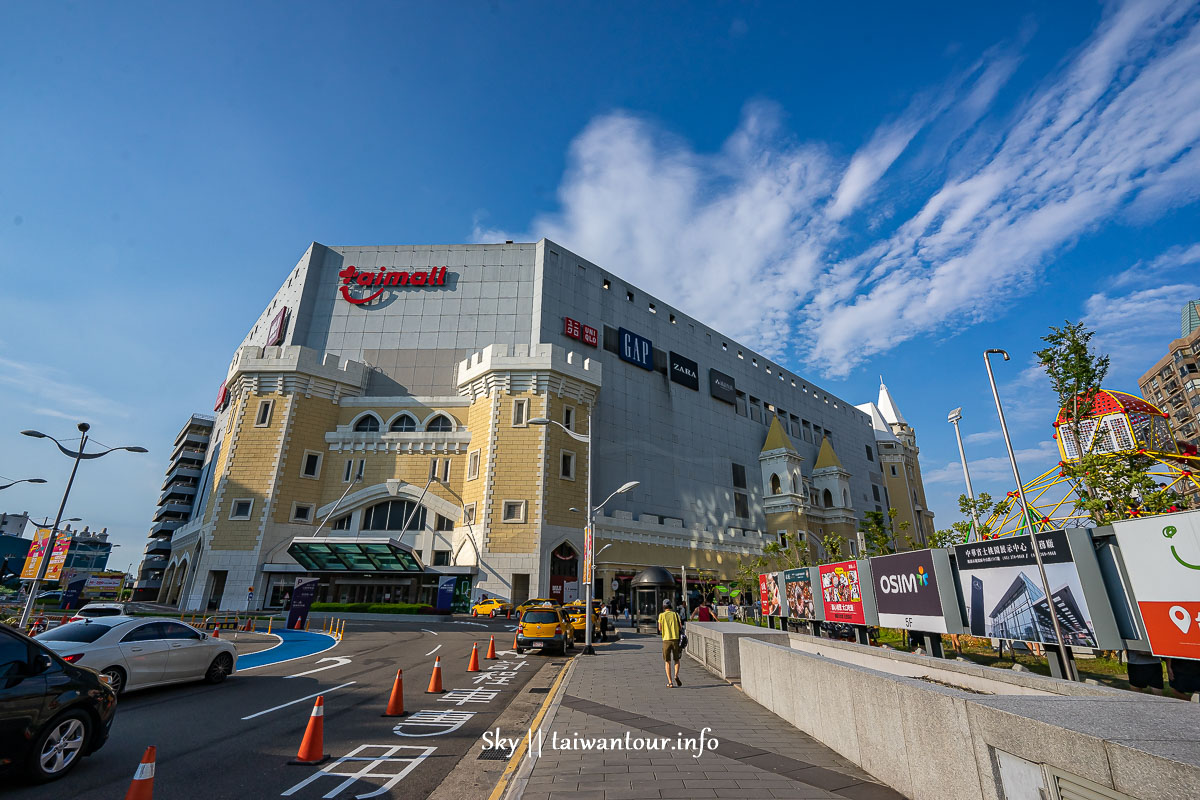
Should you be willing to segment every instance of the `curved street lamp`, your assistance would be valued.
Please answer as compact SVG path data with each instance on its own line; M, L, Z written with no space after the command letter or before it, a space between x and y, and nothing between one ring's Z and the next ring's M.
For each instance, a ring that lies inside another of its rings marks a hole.
M21 483L42 484L48 483L44 478L28 478L24 479L16 480L4 485L0 485L0 490L6 489Z
M73 459L73 466L48 540L40 563L37 575L30 586L29 596L20 619L20 627L25 628L33 608L39 586L43 581L47 572L54 540L57 534L58 526L63 522L62 518L69 495L80 461L96 459L116 450L123 450L136 453L148 453L147 449L139 446L125 446L112 448L94 453L85 453L90 424L81 422L76 427L82 434L77 451L69 449L55 438L39 431L33 430L21 431L22 435L40 439L50 439L64 455Z
M527 420L530 425L557 425L572 438L588 445L587 450L587 499L585 540L584 544L586 567L584 571L586 580L585 619L585 645L580 654L594 656L594 649L592 645L592 603L594 591L591 571L594 569L594 514L617 495L626 493L640 485L640 481L628 481L613 492L597 506L592 506L592 486L593 482L591 434L592 430L592 419L589 411L587 426L589 431L588 435L579 434L561 423L544 417L537 417Z

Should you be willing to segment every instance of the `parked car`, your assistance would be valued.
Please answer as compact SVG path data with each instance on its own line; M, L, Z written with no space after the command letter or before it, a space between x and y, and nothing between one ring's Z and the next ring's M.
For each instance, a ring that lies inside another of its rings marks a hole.
M59 778L74 769L82 758L98 750L106 742L117 705L117 693L94 671L68 663L41 643L5 625L0 625L0 772L22 770L34 781L43 782Z
M527 649L553 649L565 655L569 649L573 649L575 645L574 626L560 607L540 607L527 610L522 616L517 627L516 653L521 654Z
M497 617L511 612L512 608L511 604L495 598L491 598L475 604L472 608L472 616L484 616Z
M117 616L126 616L127 609L125 605L120 603L89 603L81 608L73 615L69 621L72 622L88 618L108 617Z
M38 635L36 640L53 650L69 663L94 669L106 678L117 693L172 683L201 680L216 684L235 672L237 655L233 643L209 635L177 620L158 617L135 618L123 616L105 616L74 621Z
M586 622L584 612L585 601L577 600L562 607L574 627L576 641L582 641L586 635ZM602 635L600 611L601 605L600 601L593 600L592 613L593 637L603 639Z
M37 596L35 603L42 604L60 603L62 599L63 593L61 590L49 590L51 591L40 592Z
M514 609L514 615L519 619L527 609L538 607L550 607L559 605L558 601L551 598L534 598L525 601Z

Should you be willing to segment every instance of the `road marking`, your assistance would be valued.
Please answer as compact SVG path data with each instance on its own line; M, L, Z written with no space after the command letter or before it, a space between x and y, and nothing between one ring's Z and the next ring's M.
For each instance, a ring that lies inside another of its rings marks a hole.
M248 667L244 667L238 666L236 671L239 673L268 666L272 666L314 656L334 648L340 643L336 638L327 634L313 633L312 636L322 636L328 639L331 643L326 647L319 651L276 661L269 662ZM261 652L266 652L276 649L282 645L284 639L281 638L279 643L268 649L263 651L259 651L247 655L256 655Z
M436 636L438 635L438 633L434 631L427 629L420 629L424 632L430 633Z
M317 660L317 664L331 661L336 663L284 677L288 679L308 675L347 664L351 663L352 659L345 657L328 657Z
M453 621L448 624L466 625L469 626L483 627L487 628L486 624L482 623L463 621Z
M243 721L252 719L290 706L337 690L355 684L357 681L352 681L326 689L272 708L241 718Z
M436 652L437 652L437 650L441 649L442 645L439 644L432 650L428 653L427 652L426 656L431 655Z
M324 794L323 798L334 798L356 783L368 778L387 778L386 782L374 791L355 795L356 800L380 796L388 792L424 760L436 751L437 747L429 747L364 744L332 763L323 767L304 780L282 793L284 797L292 795L322 777L346 778ZM389 765L393 768L400 767L399 772L379 771ZM372 748L380 752L373 754L366 751ZM344 769L348 767L350 771L338 771L339 766ZM405 755L400 751L409 751L413 755Z

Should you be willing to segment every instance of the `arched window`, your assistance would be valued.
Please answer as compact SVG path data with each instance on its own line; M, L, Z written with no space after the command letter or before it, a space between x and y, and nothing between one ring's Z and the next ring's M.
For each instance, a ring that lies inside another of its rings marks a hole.
M425 527L426 509L422 506L413 514L415 504L407 500L389 500L367 508L363 516L362 530L413 531L421 530ZM408 524L407 528L402 527L411 514L411 519Z
M795 494L800 494L800 477L798 473L793 473L791 482L792 484L792 492Z
M354 432L378 432L380 429L380 421L374 414L367 414L361 418L354 424Z
M578 577L578 555L568 542L564 542L552 551L550 562L550 575L559 575L567 577Z
M439 414L429 421L425 430L432 432L450 432L454 430L453 423L444 415Z
M825 489L823 493L823 506L827 508L833 507L833 495L829 489Z
M394 432L412 432L416 430L416 420L411 416L407 414L402 414L390 423L389 431Z
M771 492L774 496L782 493L781 481L778 474L772 474L770 480Z

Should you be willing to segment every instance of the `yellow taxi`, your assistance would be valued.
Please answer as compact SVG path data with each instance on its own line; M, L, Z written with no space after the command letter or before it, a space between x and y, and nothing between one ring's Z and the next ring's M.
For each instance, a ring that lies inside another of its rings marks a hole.
M523 613L517 627L516 650L519 655L529 649L554 650L564 655L574 647L575 640L573 626L570 620L559 606L546 607L541 606L528 609Z
M560 605L558 601L551 598L532 598L524 602L516 607L514 613L518 620L522 614L530 608L548 606L555 606Z
M584 611L585 601L577 600L563 606L564 611L571 621L575 629L576 640L582 641L586 636ZM600 638L601 632L601 622L600 613L601 603L597 600L593 600L592 616L593 640Z
M512 605L508 603L495 598L491 598L479 602L472 606L471 612L473 617L484 616L496 617L505 615L512 611Z

